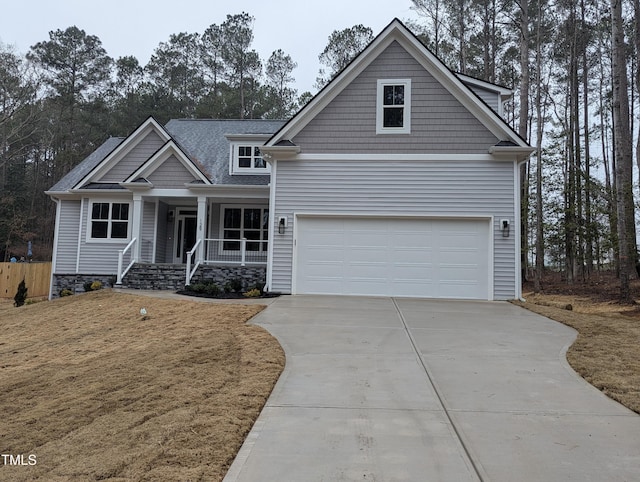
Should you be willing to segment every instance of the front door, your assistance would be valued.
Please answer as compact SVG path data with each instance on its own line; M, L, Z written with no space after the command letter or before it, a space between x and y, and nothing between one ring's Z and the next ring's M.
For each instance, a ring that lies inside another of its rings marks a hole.
M175 222L175 233L174 237L175 241L174 250L174 263L186 263L186 253L192 249L197 239L197 210L187 210L179 209Z

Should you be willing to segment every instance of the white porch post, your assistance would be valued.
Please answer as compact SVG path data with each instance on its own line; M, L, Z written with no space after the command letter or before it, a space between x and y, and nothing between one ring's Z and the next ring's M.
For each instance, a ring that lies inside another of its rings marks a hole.
M142 196L134 193L133 198L133 208L132 231L132 238L136 238L137 242L134 244L132 255L134 260L137 261L140 259L141 253L141 248L142 242L141 238L142 218Z
M201 241L198 246L197 253L197 261L202 262L204 258L204 244L206 224L206 212L207 208L206 203L207 199L206 196L198 196L197 223L196 237L196 241Z

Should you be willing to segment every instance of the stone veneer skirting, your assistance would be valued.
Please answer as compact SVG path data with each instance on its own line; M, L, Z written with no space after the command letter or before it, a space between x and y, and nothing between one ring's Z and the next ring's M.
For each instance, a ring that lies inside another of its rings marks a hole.
M154 290L178 290L184 288L186 269L184 265L138 263L132 267L123 280L122 287L133 289ZM191 283L211 281L223 288L226 283L236 280L241 280L243 289L251 288L257 285L264 285L266 281L266 266L241 266L233 265L217 266L201 265L193 277ZM61 291L67 289L75 293L85 292L84 287L85 282L100 281L105 288L115 286L116 275L76 274L53 274L52 298L58 298Z
M60 293L65 289L71 291L73 294L85 292L84 284L88 282L101 281L103 288L113 287L115 285L116 277L115 275L94 274L53 274L52 298L56 298L60 297Z

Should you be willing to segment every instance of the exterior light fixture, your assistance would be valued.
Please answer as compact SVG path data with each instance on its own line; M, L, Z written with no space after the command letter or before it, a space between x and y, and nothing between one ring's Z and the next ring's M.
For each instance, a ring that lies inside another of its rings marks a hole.
M509 237L510 225L510 221L507 219L502 219L500 220L500 224L502 231L502 236L506 238Z
M279 217L278 226L278 233L280 234L284 234L286 229L287 223L287 218L285 217Z

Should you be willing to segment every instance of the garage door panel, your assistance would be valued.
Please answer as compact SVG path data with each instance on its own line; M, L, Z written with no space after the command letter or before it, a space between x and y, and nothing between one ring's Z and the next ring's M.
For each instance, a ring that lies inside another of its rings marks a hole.
M406 296L488 299L489 259L489 220L452 220L373 218L301 218L297 220L296 268L296 281L295 292L300 293Z

